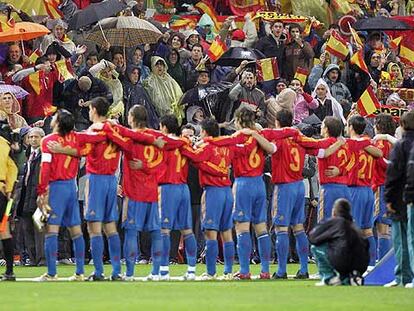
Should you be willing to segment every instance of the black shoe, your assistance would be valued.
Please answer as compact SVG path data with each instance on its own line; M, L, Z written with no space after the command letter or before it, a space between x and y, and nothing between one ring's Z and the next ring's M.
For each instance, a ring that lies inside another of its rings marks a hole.
M123 281L124 279L122 275L118 274L119 275L111 275L109 279L111 281Z
M276 273L278 272L275 272L274 274L273 272L272 279L276 280L279 279L287 279L287 273L285 273L281 276Z
M6 274L6 273L2 275L0 281L16 281L16 275L15 277L14 273L10 274Z
M98 281L96 282L102 281L106 281L106 279L104 275L100 275L100 276L93 273L92 274L88 276L87 281Z
M295 277L293 278L296 279L309 279L309 273L307 272L303 273L299 271L298 271Z

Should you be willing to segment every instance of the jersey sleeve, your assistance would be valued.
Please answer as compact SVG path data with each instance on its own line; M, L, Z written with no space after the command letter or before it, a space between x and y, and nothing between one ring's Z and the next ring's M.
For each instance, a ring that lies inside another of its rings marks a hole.
M335 143L336 139L331 137L323 139L315 139L307 137L303 135L297 135L295 141L301 146L306 149L324 149L328 148L331 144Z
M78 155L81 156L85 156L89 154L92 150L92 145L106 140L107 138L106 134L103 130L98 132L76 132L77 143L77 147Z
M180 148L186 144L188 143L183 139L179 138L172 138L165 135L164 135L160 137L167 142L163 149L168 150L173 150L179 148Z
M361 138L363 139L347 139L346 141L350 152L356 152L367 147L371 145L371 141L370 140L366 138Z
M124 137L129 138L136 142L146 145L148 145L153 144L156 139L157 138L153 135L146 133L138 131L135 131L120 125L117 125L116 127L120 135Z
M271 141L278 140L286 138L298 136L299 132L298 130L293 128L287 127L288 128L276 129L266 129L261 131L260 134L268 140Z
M129 151L133 142L131 139L120 134L120 126L114 125L112 125L108 123L107 122L104 126L104 130L107 135L107 137L117 145L123 150L125 151Z
M190 146L188 145L184 145L180 150L183 156L184 156L188 158L193 162L197 163L199 162L208 161L210 157L210 154L207 145L204 146L195 150Z

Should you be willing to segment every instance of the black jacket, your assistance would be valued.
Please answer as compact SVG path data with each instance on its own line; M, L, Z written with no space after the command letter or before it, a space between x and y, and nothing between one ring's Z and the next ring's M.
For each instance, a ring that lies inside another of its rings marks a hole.
M402 138L395 144L390 154L389 163L387 167L386 176L384 196L386 203L391 203L393 208L396 212L395 214L391 215L394 220L406 221L407 217L406 204L403 199L403 191L407 181L407 166L409 155L413 145L414 139L414 131L405 131Z
M309 237L310 244L317 245L328 243L328 259L332 266L342 275L347 275L356 269L361 274L365 272L369 262L369 245L366 239L363 238L361 233L351 221L341 217L334 217L325 222L318 225L310 232Z
M35 157L31 162L30 167L30 173L28 178L27 185L25 185L25 177L28 170L28 162L26 162L24 169L24 173L22 177L19 181L19 186L21 186L21 194L17 204L17 216L31 216L36 209L37 205L36 201L37 199L37 188L39 180L41 159L41 154L40 149ZM30 156L30 147L28 150L28 160Z
M284 59L285 47L286 37L282 33L281 39L277 41L275 39L271 34L261 38L256 44L255 48L262 52L267 58L273 57L277 57L279 73L283 75L285 67L283 66L285 61Z
M414 145L413 143L407 165L407 182L405 187L404 192L403 198L405 202L410 203L414 203Z

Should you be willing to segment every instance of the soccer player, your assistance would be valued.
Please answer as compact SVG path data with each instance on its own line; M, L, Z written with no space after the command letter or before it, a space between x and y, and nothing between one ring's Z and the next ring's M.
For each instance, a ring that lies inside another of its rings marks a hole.
M230 186L231 182L229 178L229 169L233 156L233 152L232 148L225 146L218 146L214 144L219 135L219 127L217 121L209 118L202 121L201 126L202 126L201 137L209 141L195 151L188 146L183 147L181 153L195 163L199 169L199 176L200 184L204 189L202 197L202 227L205 232L206 244L206 258L207 272L202 274L202 279L207 280L211 280L216 279L216 261L218 254L218 246L217 235L219 231L223 241L224 265L224 275L232 274L232 269L234 258L234 243L232 237L232 230L233 226L232 215L233 198Z
M374 146L380 149L383 153L383 157L375 159L373 169L372 188L375 197L374 216L378 238L377 245L378 245L377 252L378 261L385 256L391 247L390 234L391 219L387 215L386 205L384 197L384 188L387 164L392 146L397 140L394 136L396 127L395 123L391 115L383 114L379 114L375 119L375 133L376 133Z
M147 112L144 106L138 105L134 105L130 110L128 114L128 123L133 130L130 130L121 126L117 126L106 123L104 129L110 139L124 151L123 168L123 190L126 196L124 203L122 215L122 225L125 230L124 253L126 261L126 271L124 280L129 281L133 281L135 260L138 255L138 247L137 242L138 236L138 232L145 231L149 231L151 235L152 247L152 255L153 265L151 273L146 280L151 280L158 281L160 277L159 275L161 256L162 243L160 229L160 218L157 201L158 201L158 177L157 172L158 166L163 162L163 154L157 150L157 148L151 145L145 145L135 142L126 136L133 136L148 132L146 128L147 120Z
M166 169L159 179L160 189L160 193L158 202L161 212L161 235L163 243L160 272L161 280L169 280L169 257L171 245L170 234L170 230L180 230L183 237L185 248L188 267L183 279L190 280L195 280L196 259L197 247L196 240L192 230L191 198L189 188L187 184L188 170L188 163L186 157L182 156L179 148L188 142L177 137L179 130L178 119L173 115L166 115L160 119L160 128L165 137L167 143L164 149L164 160L166 165ZM174 140L178 148L168 148Z
M69 155L59 154L53 154L48 150L48 141L56 141L60 143L64 146L69 146L72 148L80 148L78 139L76 135L73 131L75 121L73 115L67 111L62 109L57 111L52 120L51 124L53 132L42 140L41 147L42 154L40 174L40 179L38 187L38 203L45 213L47 213L49 204L51 209L46 229L45 242L45 253L48 272L36 279L39 281L52 281L57 280L56 263L58 235L60 225L68 227L74 247L74 252L76 260L76 273L68 280L75 281L84 281L84 257L85 245L80 226L81 222L77 196L77 191L76 178L79 166L79 158L73 157ZM89 135L89 142L97 142L102 141L102 135Z

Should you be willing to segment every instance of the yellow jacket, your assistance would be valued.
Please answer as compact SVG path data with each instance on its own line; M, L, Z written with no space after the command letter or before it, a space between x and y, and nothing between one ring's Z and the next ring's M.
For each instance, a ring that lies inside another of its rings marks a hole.
M0 181L6 185L6 193L12 192L15 183L17 179L18 169L16 165L9 155L10 151L10 146L7 140L0 136Z

